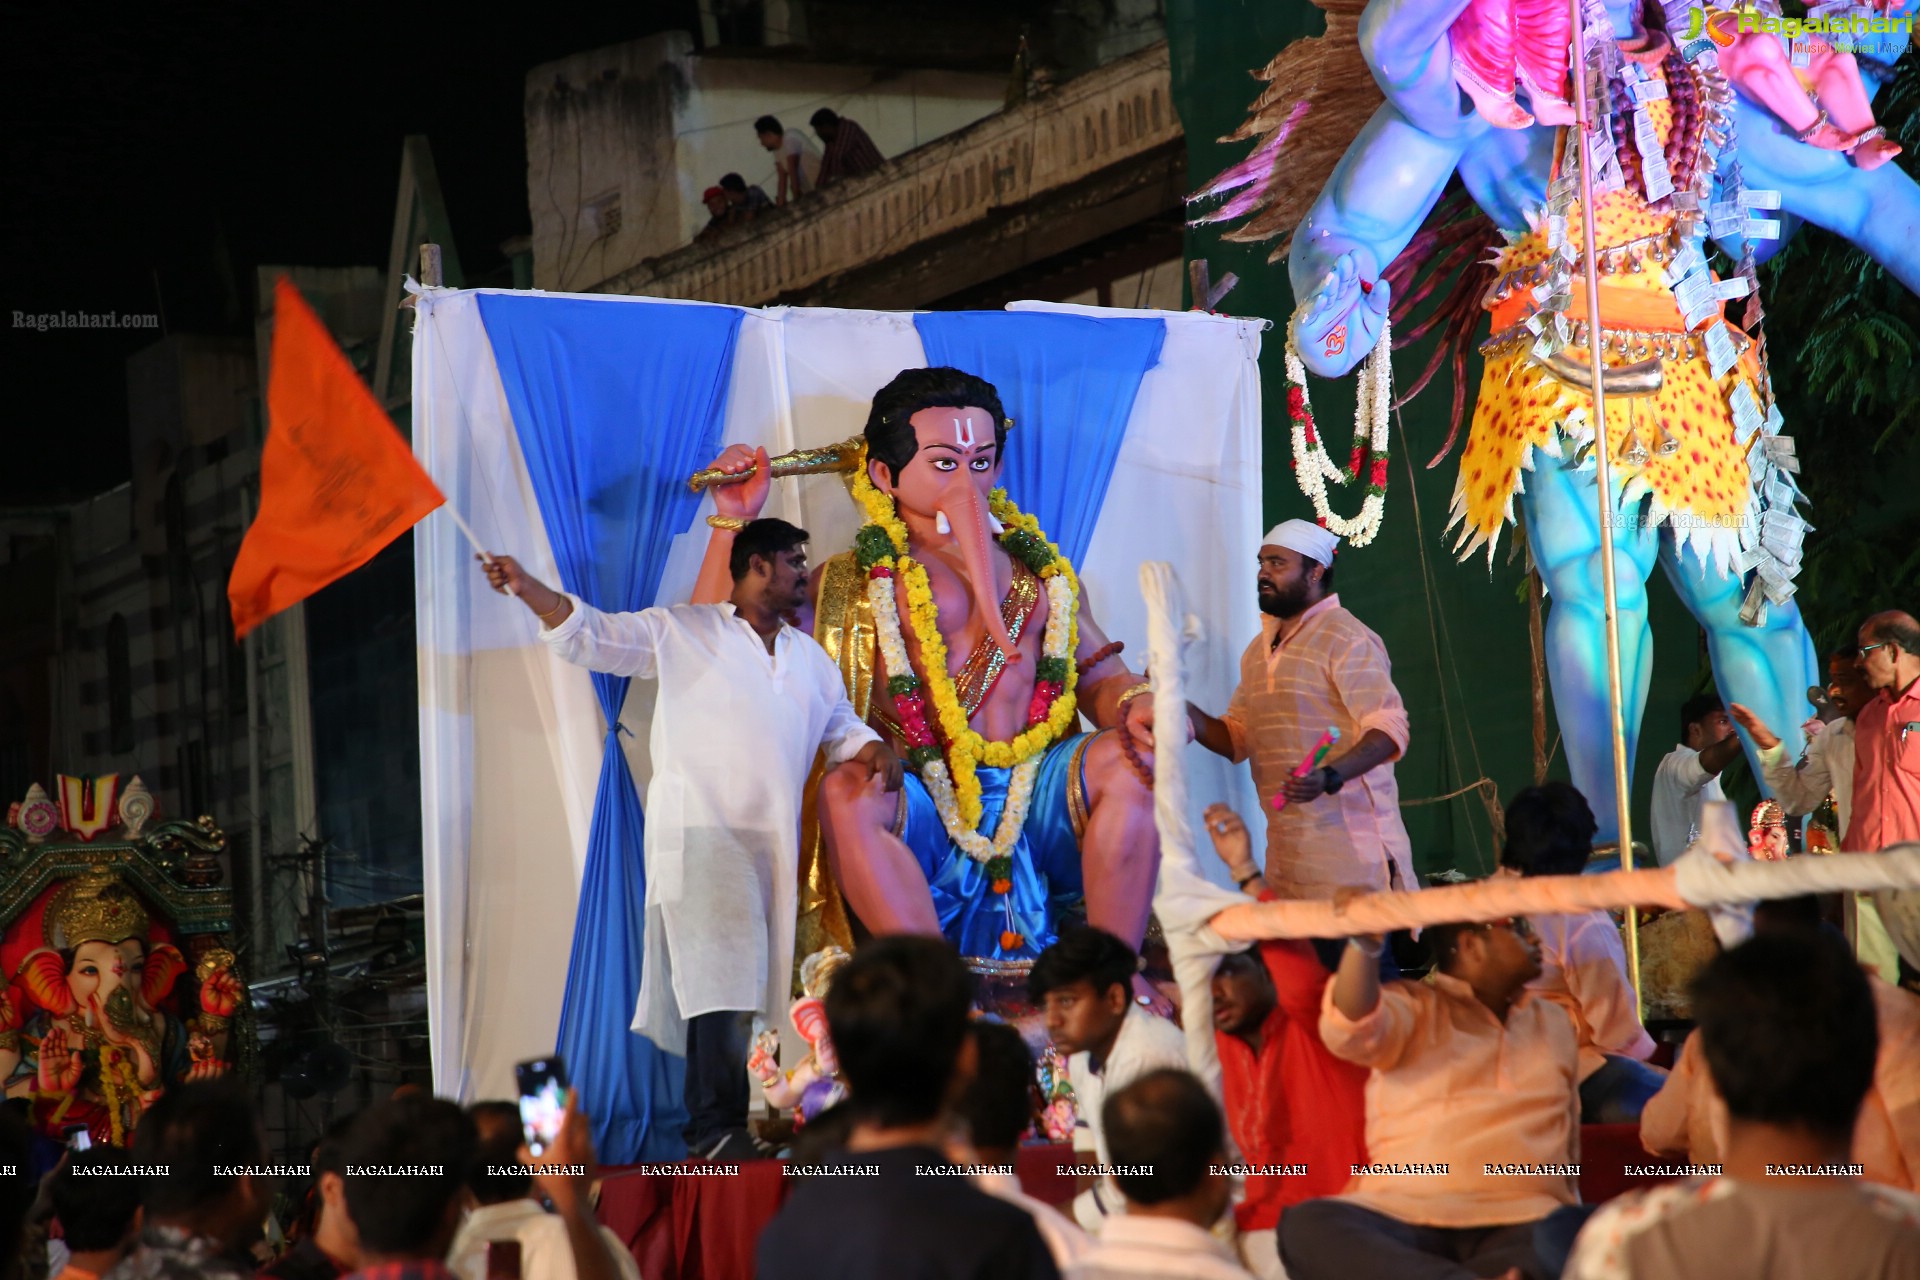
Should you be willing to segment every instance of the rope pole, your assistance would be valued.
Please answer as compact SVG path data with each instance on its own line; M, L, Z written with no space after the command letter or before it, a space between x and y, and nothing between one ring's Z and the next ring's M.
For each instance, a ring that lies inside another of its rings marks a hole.
M1575 87L1588 338L1601 544L1605 642L1609 698L1609 727L1611 733L1616 791L1616 814L1622 871L1633 871L1630 801L1630 772L1625 731L1613 535L1615 515L1611 476L1611 448L1606 425L1603 346L1594 219L1596 205L1591 144L1592 108L1588 92L1582 0L1568 0L1572 13L1571 72ZM1626 913L1625 937L1630 983L1644 1009L1636 911Z

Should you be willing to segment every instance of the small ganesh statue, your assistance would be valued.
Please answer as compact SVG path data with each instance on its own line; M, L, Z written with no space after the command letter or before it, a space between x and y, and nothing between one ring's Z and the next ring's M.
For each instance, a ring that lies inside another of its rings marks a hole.
M796 1128L844 1099L847 1092L833 1048L825 1014L824 999L834 975L850 960L849 953L835 944L809 955L799 967L803 997L792 1005L789 1012L796 1029L810 1046L810 1052L792 1072L783 1074L777 1064L778 1036L773 1030L763 1031L749 1060L749 1070L761 1083L767 1100L777 1107L794 1110Z
M102 870L76 876L53 891L37 921L38 943L6 975L11 984L0 988L0 1074L7 1096L30 1099L35 1128L49 1139L83 1125L94 1143L128 1146L142 1114L172 1084L220 1075L229 1069L229 1023L244 996L231 951L207 950L195 967L199 1004L191 1027L167 1008L188 962L176 945L159 939L138 896L114 874Z
M1761 800L1753 811L1748 836L1749 853L1757 860L1785 861L1789 855L1789 837L1787 832L1785 812L1779 801L1772 799Z

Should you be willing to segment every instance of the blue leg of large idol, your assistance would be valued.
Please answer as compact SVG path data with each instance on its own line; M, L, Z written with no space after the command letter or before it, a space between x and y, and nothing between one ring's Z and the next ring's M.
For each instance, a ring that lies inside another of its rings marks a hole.
M1679 597L1705 631L1716 687L1724 702L1742 704L1753 710L1785 743L1789 759L1796 757L1805 742L1799 726L1812 711L1806 696L1808 686L1823 683L1813 644L1795 602L1769 608L1765 624L1757 627L1744 625L1738 616L1744 592L1741 578L1704 564L1692 547L1678 547L1670 532L1662 536L1660 563ZM1742 729L1741 736L1756 780L1762 777L1752 743Z
M1550 597L1545 626L1546 658L1554 705L1574 785L1586 796L1596 819L1601 843L1617 840L1618 831L1604 619L1605 615L1597 482L1593 470L1576 471L1536 451L1536 469L1527 475L1522 504L1531 553ZM1658 541L1635 520L1615 519L1614 568L1621 663L1623 709L1629 774L1647 693L1652 653L1645 586L1658 554Z

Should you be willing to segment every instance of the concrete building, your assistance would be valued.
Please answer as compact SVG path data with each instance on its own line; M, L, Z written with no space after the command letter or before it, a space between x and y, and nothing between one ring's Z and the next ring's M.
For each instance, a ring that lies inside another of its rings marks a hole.
M893 158L879 168L696 244L613 270L621 255L608 253L575 272L575 289L734 303L938 309L997 307L1016 298L1178 308L1181 299L1186 140L1171 101L1168 49L1160 40Z
M753 131L754 120L771 114L818 153L821 145L808 126L811 114L823 105L863 125L884 155L900 155L1001 109L1007 76L945 71L881 71L868 67L695 52L691 35L675 32L579 54L534 68L527 77L525 110L529 161L528 182L536 288L578 292L691 242L710 216L699 197L731 171L775 197L774 162Z
M0 631L0 699L10 712L0 745L0 794L10 801L57 772L141 776L165 816L212 816L229 835L229 879L242 912L246 973L260 979L284 967L312 886L294 862L306 837L328 835L349 862L371 859L349 888L401 873L417 891L417 771L391 761L393 733L370 735L358 751L335 749L316 767L314 707L322 707L321 729L337 740L356 713L352 703L394 660L369 639L383 633L362 607L357 639L329 645L327 660L309 665L308 604L269 619L242 644L235 643L226 590L232 564L257 501L271 315L262 314L256 340L175 333L127 361L131 481L102 495L58 508L0 510L0 580L10 585L20 621ZM384 274L373 268L325 269L262 267L259 296L271 300L273 279L289 275L350 352L368 362L383 326ZM390 768L413 803L397 812L369 798L364 774ZM318 610L323 626L337 632L335 601ZM405 604L411 637L411 591L406 585L393 594ZM410 686L403 711L410 746L413 710Z

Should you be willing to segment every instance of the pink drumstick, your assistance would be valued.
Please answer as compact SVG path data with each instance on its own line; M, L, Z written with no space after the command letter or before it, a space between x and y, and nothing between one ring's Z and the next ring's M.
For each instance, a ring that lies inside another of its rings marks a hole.
M1297 765L1292 772L1293 778L1306 777L1322 766L1333 745L1340 740L1338 727L1329 726L1318 739L1308 756ZM1272 808L1277 811L1284 808L1288 800L1283 791L1272 799Z

